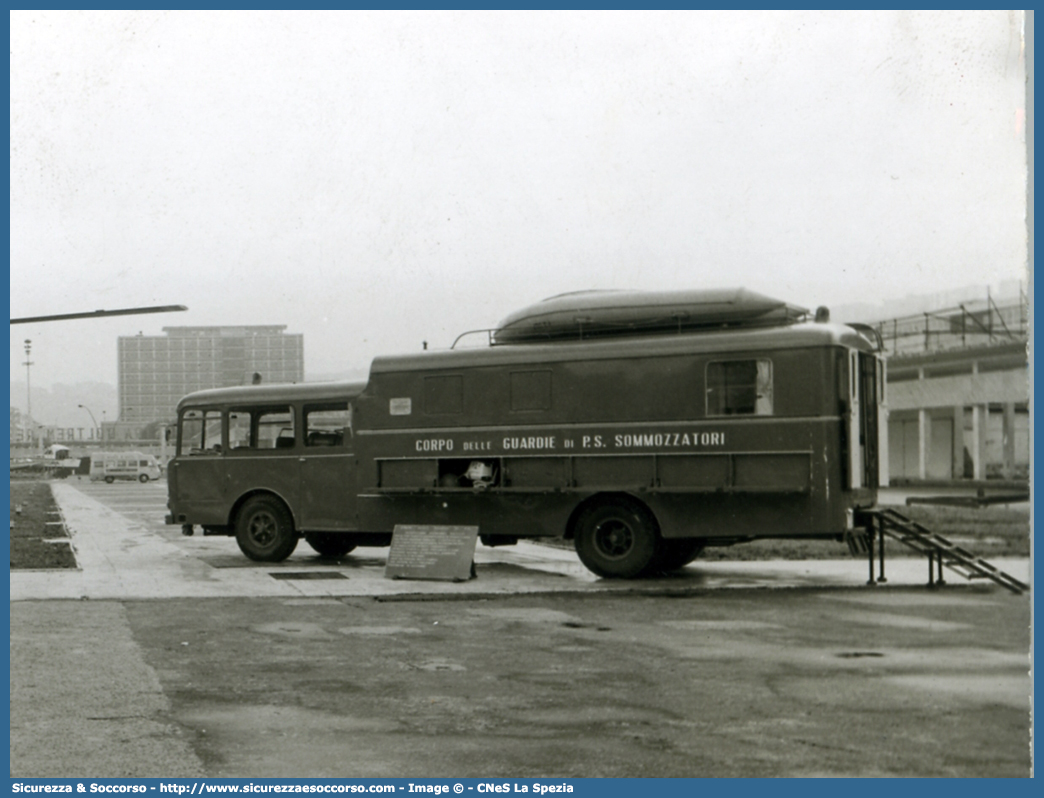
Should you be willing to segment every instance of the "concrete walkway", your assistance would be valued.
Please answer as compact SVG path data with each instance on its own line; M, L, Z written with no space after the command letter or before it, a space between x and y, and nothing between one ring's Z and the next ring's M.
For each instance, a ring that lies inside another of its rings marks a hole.
M464 583L394 580L384 578L386 549L358 549L339 562L323 561L303 543L291 558L279 564L257 564L242 556L233 540L225 537L177 538L176 544L141 522L132 521L66 483L54 483L54 494L70 533L80 570L11 573L11 600L74 599L142 599L228 597L318 597L507 594L598 591L649 592L736 588L865 587L869 571L865 559L805 561L712 562L698 560L679 573L656 580L602 580L586 570L572 551L522 541L515 547L476 548L476 579ZM928 573L926 560L919 558L888 559L886 566L887 587L925 585ZM993 564L1024 582L1029 580L1029 559L997 559ZM950 584L966 583L962 576L947 572Z
M116 602L21 602L10 607L10 770L12 777L187 777L203 775L203 768L181 728L169 720L170 705L155 671L147 665L140 647L134 640L123 605Z

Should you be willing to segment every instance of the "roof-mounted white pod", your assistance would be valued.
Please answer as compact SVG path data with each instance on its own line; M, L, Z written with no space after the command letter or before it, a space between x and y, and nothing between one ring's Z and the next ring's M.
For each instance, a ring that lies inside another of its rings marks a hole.
M493 334L493 344L511 344L611 336L634 336L727 327L756 327L786 325L804 319L809 310L743 289L703 290L650 292L634 291L588 291L558 295L544 300L514 313L502 320Z

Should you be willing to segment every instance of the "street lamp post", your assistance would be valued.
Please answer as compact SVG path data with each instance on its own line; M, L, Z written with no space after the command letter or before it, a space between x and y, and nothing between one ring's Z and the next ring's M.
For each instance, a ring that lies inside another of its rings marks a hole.
M86 405L82 404L78 404L78 407L86 410L92 419L92 422L94 426L95 435L96 439L100 439L100 429L94 416L90 409Z
M26 426L27 437L31 450L32 446L31 398L30 367L34 363L30 360L31 344L31 339L24 339L24 348L26 355L26 361L24 362L27 372L27 403Z

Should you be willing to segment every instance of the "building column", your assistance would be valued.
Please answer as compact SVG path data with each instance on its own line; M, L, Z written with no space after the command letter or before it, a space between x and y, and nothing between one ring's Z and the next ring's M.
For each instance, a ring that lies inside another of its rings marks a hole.
M955 479L964 479L964 410L963 406L955 406L953 409L953 441L952 464L952 477Z
M972 409L972 429L971 454L973 462L973 479L978 480L984 480L986 476L985 456L986 452L986 432L988 413L988 405L974 405Z
M930 418L926 409L922 408L918 410L918 478L924 481L927 477L927 470L930 448Z
M1015 403L1005 403L1003 411L1003 422L1002 445L1003 457L1002 474L1005 479L1014 479L1015 467Z

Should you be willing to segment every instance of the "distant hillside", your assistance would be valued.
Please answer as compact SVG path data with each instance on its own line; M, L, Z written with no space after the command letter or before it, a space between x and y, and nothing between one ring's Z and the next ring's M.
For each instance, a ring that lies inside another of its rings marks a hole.
M74 384L57 383L49 388L39 388L33 385L31 401L32 416L38 424L85 429L91 427L91 416L80 405L88 407L99 425L104 421L117 421L119 409L118 388L110 384L94 382L82 382ZM356 369L337 372L309 375L306 382L347 381L367 381L368 370ZM24 413L26 409L26 383L12 381L10 385L11 395L10 405Z
M94 382L82 382L74 384L55 383L50 389L33 387L31 399L33 419L39 424L86 429L92 427L91 416L78 405L87 406L99 425L104 421L115 421L118 413L118 392L116 387L110 384ZM11 382L11 405L24 413L26 409L26 384L22 382Z
M1017 281L1006 281L989 288L985 285L956 288L931 294L911 295L875 305L866 303L854 303L831 307L831 314L834 321L872 323L890 319L954 308L962 304L985 303L988 297L1000 305L1016 302L1024 286Z

